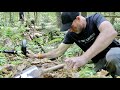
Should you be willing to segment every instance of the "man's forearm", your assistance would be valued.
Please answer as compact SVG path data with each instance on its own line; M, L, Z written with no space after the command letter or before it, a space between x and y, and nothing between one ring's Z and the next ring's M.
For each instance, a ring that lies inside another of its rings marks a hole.
M115 31L111 32L109 31L108 33L107 29L105 32L105 30L101 33L100 33L96 40L93 44L82 56L86 58L86 60L90 60L102 51L110 45L115 37L117 36L117 32L113 32Z
M59 56L59 54L57 50L58 49L53 49L55 50L50 51L47 53L42 54L43 58L51 58L49 59L54 58L55 58Z
M36 55L36 58L50 58L50 59L58 57L62 55L71 45L72 44L67 44L61 43L58 47L58 48L48 52L49 53L40 54Z
M41 58L39 59L46 58L51 58L49 59L55 58L59 56L59 52L58 54L57 49L55 49L46 53L40 54L42 53L35 54L34 57L37 58Z

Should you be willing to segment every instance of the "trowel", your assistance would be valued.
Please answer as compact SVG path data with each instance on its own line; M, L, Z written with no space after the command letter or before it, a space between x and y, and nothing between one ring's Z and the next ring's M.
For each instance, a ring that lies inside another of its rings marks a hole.
M60 64L46 69L38 68L38 67L34 65L30 67L25 70L22 71L21 74L17 75L14 77L12 78L41 78L41 75L44 73L48 72L59 69L64 67L65 64Z

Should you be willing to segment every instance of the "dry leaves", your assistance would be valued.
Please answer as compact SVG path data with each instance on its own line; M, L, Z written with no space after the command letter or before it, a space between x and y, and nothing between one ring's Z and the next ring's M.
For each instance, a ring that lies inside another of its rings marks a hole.
M102 69L99 73L98 71L96 75L97 75L97 76L102 78L106 78L106 76L108 73L108 72Z
M22 71L26 68L26 65L24 64L22 64L18 66L17 69L17 70L21 72Z
M79 78L79 72L78 72L71 70L67 70L63 68L64 69L58 69L58 70L46 73L43 74L43 78Z
M5 64L7 65L3 65L5 66L1 68L3 69L0 70L0 77L5 78L11 78L17 73L16 68L15 66L10 64Z
M102 70L98 72L93 76L90 77L93 78L111 78L113 77L109 75L108 77L107 75L109 72L105 70L102 69Z

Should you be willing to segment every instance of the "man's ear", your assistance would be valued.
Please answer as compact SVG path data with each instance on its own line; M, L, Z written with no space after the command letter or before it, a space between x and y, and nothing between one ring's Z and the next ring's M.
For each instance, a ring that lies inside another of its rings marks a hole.
M80 16L77 16L76 19L79 20L80 20Z

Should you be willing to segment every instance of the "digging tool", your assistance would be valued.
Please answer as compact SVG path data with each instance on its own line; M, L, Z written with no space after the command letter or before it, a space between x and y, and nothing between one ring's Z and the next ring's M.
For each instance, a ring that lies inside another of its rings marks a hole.
M38 67L34 65L25 70L24 69L20 75L17 75L13 78L41 78L41 75L47 72L51 72L51 71L59 69L64 67L65 64L60 64L46 69L38 68Z
M25 39L23 41L22 39L21 47L21 51L20 52L26 56L27 51L26 50L26 43L27 43ZM4 53L13 54L18 54L19 51L13 50L3 50L1 51L0 49L0 53Z

